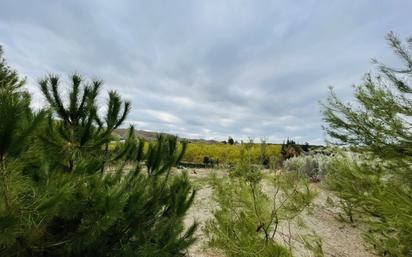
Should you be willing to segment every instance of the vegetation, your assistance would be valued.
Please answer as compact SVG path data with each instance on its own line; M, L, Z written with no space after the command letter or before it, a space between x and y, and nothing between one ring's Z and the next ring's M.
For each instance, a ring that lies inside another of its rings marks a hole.
M228 164L235 165L241 161L241 152L243 147L242 144L231 145L229 144L219 144L197 143L189 143L185 154L183 160L189 162L202 163L205 156L213 160L217 160L221 164ZM264 151L265 156L274 163L278 160L280 151L280 145L266 144ZM262 164L262 153L261 144L253 144L250 150L251 154L251 162L254 164Z
M288 159L299 156L302 150L300 146L296 144L296 142L292 140L287 139L287 141L282 144L281 151L280 150L281 157L281 161L283 162Z
M324 179L325 176L329 170L330 166L331 158L328 156L321 154L314 154L312 155L303 155L285 160L284 167L286 170L296 172L300 174L305 175L313 182L319 182Z
M67 102L63 98L58 76L50 76L40 82L43 94L48 103L48 109L36 113L30 109L30 95L22 89L24 82L1 59L0 67L0 192L2 200L0 204L0 256L178 256L185 256L189 245L194 241L195 223L186 230L183 225L183 219L194 198L195 193L185 174L170 177L171 167L181 160L185 147L178 148L177 138L162 135L143 152L145 143L134 138L132 127L125 144L109 152L108 145L112 130L123 123L131 104L122 101L115 92L110 91L106 114L102 118L98 115L96 102L101 82L95 81L84 85L79 75L72 76ZM129 169L123 168L127 162Z
M312 201L314 194L309 188L306 179L296 173L290 173L286 175L277 175L271 181L270 192L264 192L262 181L262 172L251 165L249 151L252 145L247 145L243 148L241 161L235 169L230 173L228 179L213 177L214 198L220 207L214 211L214 218L207 223L205 230L208 237L210 246L217 248L224 252L226 256L234 257L265 256L274 256L279 257L292 255L291 249L286 247L277 241L278 229L282 225L291 221L299 215Z
M350 161L346 160L333 162L327 181L328 187L335 191L338 196L344 200L353 221L353 215L357 215L362 223L367 225L365 237L371 244L372 248L381 256L412 256L412 225L411 221L412 213L412 175L411 170L412 160L411 103L412 85L410 85L412 74L412 38L407 40L406 46L391 32L387 38L390 45L406 67L402 69L395 69L375 61L378 65L378 75L367 74L362 84L356 86L355 97L356 105L342 103L333 92L324 106L324 118L327 124L326 129L333 143L350 147L351 151L360 152L359 156Z

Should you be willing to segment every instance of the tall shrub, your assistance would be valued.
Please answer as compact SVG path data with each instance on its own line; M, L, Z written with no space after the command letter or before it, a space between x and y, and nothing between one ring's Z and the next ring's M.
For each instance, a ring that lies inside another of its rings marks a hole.
M411 221L412 213L412 132L411 127L412 105L412 87L411 83L412 73L412 38L408 39L405 46L393 33L389 33L387 37L389 44L405 66L398 69L389 67L376 61L378 68L378 75L367 74L363 82L355 88L355 104L347 104L343 102L332 92L323 109L324 119L327 125L325 128L333 143L350 147L352 151L360 152L364 161L349 161L335 163L328 177L328 185L336 191L338 195L351 205L366 224L368 229L365 234L373 249L381 256L412 256L412 225Z

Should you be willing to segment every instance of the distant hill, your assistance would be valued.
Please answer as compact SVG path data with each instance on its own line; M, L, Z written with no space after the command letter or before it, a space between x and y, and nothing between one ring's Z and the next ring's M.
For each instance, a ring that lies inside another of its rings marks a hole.
M160 132L149 131L141 130L135 130L135 134L138 138L142 138L145 140L150 141L154 141L160 133ZM215 144L222 143L222 141L213 140L199 139L192 139L184 138L180 138L186 140L189 142L194 143L198 143ZM127 137L128 129L119 128L114 130L113 134L117 135L124 139ZM313 145L309 144L309 148L312 150L318 149L322 149L326 146L320 145ZM282 143L266 143L269 145L282 145ZM301 144L297 144L302 147L305 145ZM163 133L166 134L172 135L173 134L167 133Z
M156 140L157 136L161 133L157 132L140 130L135 130L135 135L140 138L142 138L148 141L151 141ZM204 143L213 144L220 143L220 141L215 140L195 139L190 139L182 138L187 140L190 142L200 142ZM127 137L128 129L119 128L114 130L113 134L120 136L122 138L123 138ZM164 133L167 134L169 133Z
M156 139L159 133L155 132L146 131L142 130L135 130L135 135L140 138L142 138L148 141L151 141ZM122 139L126 138L128 133L128 129L119 128L114 130L113 134L120 136Z

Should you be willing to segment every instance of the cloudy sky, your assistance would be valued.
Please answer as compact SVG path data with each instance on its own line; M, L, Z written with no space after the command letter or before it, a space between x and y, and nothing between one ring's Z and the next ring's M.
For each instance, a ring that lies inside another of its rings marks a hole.
M324 137L319 104L328 94L328 86L332 85L343 98L349 99L352 90L351 85L360 81L364 73L374 70L370 60L373 56L389 64L397 62L383 37L392 30L403 38L412 35L412 0L300 1L221 0L107 1L61 1L55 0L41 1L2 0L0 8L0 41L9 64L27 78L27 86L34 95L34 106L42 106L44 101L39 93L37 80L50 72L66 76L75 72L81 73L84 78L99 78L105 82L105 90L115 89L134 105L127 121L139 129L169 132L186 137L224 139L231 135L237 139L252 137L256 139L265 138L273 142L279 142L288 137L301 142L322 143Z

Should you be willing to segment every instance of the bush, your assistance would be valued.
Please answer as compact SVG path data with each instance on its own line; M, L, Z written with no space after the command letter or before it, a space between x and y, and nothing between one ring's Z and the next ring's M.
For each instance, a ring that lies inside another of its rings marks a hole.
M364 236L370 244L372 249L382 256L409 256L412 251L410 242L412 242L412 226L410 217L412 216L412 200L410 187L401 184L398 177L393 175L393 169L402 170L410 170L410 167L400 167L394 163L375 158L368 155L363 157L362 155L357 158L346 158L348 157L334 158L331 163L330 169L325 181L327 187L335 192L339 198L343 199L342 206L344 211L348 219L352 222L367 225L367 230Z
M289 171L293 171L303 175L307 175L312 182L319 182L324 178L326 174L329 169L331 157L326 155L318 154L313 155L302 155L298 157L291 158L284 161L284 168Z
M262 187L262 174L259 169L254 168L248 160L247 150L244 150L240 164L225 178L213 177L212 184L214 191L214 198L219 206L213 213L214 218L208 221L205 227L205 232L209 240L209 245L224 252L226 256L233 257L272 256L281 257L292 256L291 250L275 240L279 226L294 219L310 204L314 196L313 192L309 190L306 179L295 173L277 175L271 182L271 194L265 193Z

